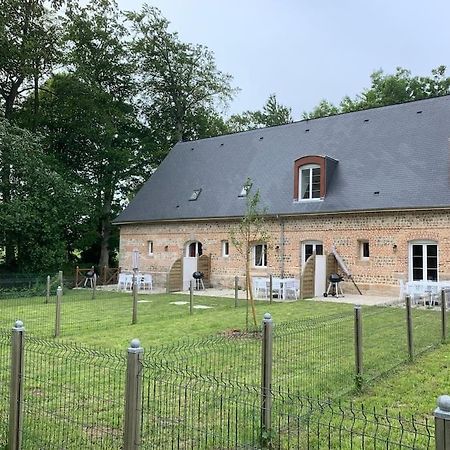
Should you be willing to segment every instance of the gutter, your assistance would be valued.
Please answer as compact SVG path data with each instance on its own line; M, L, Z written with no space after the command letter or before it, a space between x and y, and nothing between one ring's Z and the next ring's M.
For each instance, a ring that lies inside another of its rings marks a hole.
M317 216L348 215L366 214L389 212L387 213L404 212L437 211L450 211L450 206L430 207L421 206L423 207L392 208L359 210L347 211L342 211L310 212L275 214L268 214L264 216L267 219L292 218L296 218L304 216L312 217ZM243 216L229 216L225 217L211 217L189 218L159 219L127 221L119 222L112 222L112 225L118 225L116 226L127 225L169 223L184 222L188 222L231 221L241 220Z

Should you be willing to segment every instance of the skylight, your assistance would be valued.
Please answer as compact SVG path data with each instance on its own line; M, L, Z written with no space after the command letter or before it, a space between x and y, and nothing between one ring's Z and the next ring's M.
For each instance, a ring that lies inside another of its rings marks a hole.
M252 184L248 182L245 184L244 184L240 193L238 196L239 197L246 197L252 186Z
M189 201L196 201L198 198L202 190L203 189L194 189L189 199Z

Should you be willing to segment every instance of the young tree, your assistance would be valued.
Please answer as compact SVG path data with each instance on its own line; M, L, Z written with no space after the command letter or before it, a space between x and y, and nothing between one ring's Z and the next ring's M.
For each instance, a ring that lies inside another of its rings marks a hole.
M260 195L258 189L253 195L251 192L252 186L252 182L249 178L245 184L246 196L246 210L244 216L237 226L231 229L230 234L230 239L232 243L245 260L246 268L246 293L247 305L251 305L253 321L256 328L257 322L255 306L253 294L251 275L251 263L252 249L255 243L262 242L267 243L269 238L264 217L266 210L260 206ZM248 315L247 313L246 323L248 329Z

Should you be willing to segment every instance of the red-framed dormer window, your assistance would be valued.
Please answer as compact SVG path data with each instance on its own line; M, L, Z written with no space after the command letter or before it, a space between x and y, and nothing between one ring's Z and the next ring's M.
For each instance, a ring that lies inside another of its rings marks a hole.
M322 156L305 156L296 160L294 164L294 201L311 201L323 199L325 195L326 185L326 181L325 158Z

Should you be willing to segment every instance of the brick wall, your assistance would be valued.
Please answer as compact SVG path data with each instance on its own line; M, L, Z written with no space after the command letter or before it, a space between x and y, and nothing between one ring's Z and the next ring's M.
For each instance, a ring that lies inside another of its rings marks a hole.
M268 220L267 228L270 238L268 244L268 268L253 268L253 276L270 274L299 277L301 273L302 241L322 241L326 253L334 245L353 274L355 280L363 291L378 293L398 293L399 279L408 280L408 264L409 242L413 240L432 240L438 242L439 254L439 276L441 280L450 279L450 211L401 212L311 216ZM155 224L121 225L120 256L120 266L125 269L131 269L131 251L139 249L141 270L165 274L176 259L182 256L188 242L197 240L203 243L203 253L211 256L211 282L213 286L232 286L234 275L243 276L245 272L244 259L231 244L229 257L221 257L223 240L229 240L230 229L237 222L227 221L211 221ZM361 241L369 241L370 259L362 260L360 250ZM148 255L147 244L149 240L153 241L153 255ZM352 290L352 285L346 285L346 290Z

